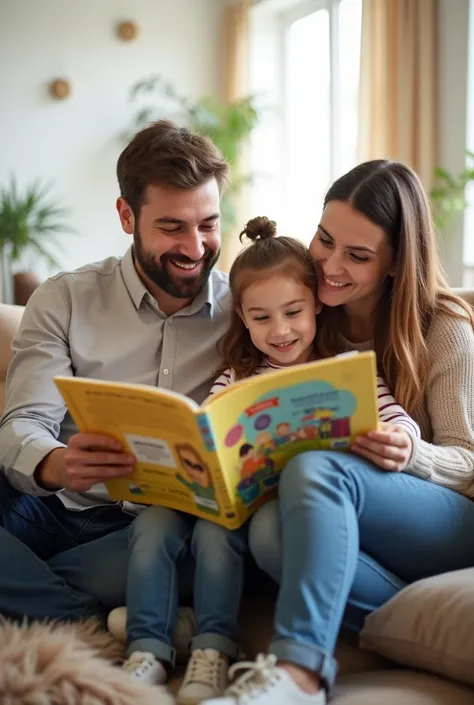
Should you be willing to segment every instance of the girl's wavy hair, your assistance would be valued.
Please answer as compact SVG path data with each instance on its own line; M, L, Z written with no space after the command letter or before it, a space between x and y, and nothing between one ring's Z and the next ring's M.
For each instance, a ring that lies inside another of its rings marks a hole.
M217 346L223 362L222 371L232 367L237 380L253 376L265 357L252 343L249 332L240 315L243 293L248 286L258 281L267 279L276 274L282 274L302 282L306 286L316 295L317 282L314 264L307 248L302 242L290 237L277 237L276 223L265 217L256 217L249 221L240 235L240 242L245 237L252 242L236 258L230 270L229 281L233 302L230 327Z
M325 195L324 207L332 201L346 202L385 231L392 249L395 265L395 275L387 277L382 284L381 295L374 311L372 328L374 345L380 369L398 402L410 413L422 401L430 369L429 356L426 338L433 316L441 314L469 321L474 328L474 317L470 306L450 290L440 261L429 201L419 177L406 165L388 160L373 160L359 165L337 180ZM319 317L316 340L318 353L324 357L339 353L339 335L343 326L345 314L342 307L324 307Z

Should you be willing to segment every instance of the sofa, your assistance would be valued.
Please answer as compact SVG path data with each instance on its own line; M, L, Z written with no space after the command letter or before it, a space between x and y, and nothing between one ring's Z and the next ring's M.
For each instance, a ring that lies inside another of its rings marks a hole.
M336 654L341 668L331 700L332 705L466 705L474 703L474 569L459 571L415 584L406 588L388 604L369 617L360 641L353 635L341 633ZM251 658L264 649L271 635L273 598L263 596L257 601L250 598L244 601L241 617L242 649ZM21 320L23 308L0 303L0 409L3 409L5 377L10 358L11 340ZM459 290L460 294L474 306L474 291Z

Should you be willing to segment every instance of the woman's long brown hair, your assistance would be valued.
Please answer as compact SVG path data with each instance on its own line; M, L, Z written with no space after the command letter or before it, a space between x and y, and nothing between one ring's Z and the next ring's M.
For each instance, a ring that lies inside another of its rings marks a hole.
M378 303L373 313L372 326L374 346L380 370L399 403L410 413L422 400L430 370L429 355L426 338L433 316L440 314L465 319L474 326L474 317L470 306L450 290L440 261L429 202L420 179L408 166L397 162L375 160L359 165L336 181L326 195L324 206L334 200L346 202L385 231L393 251L396 273L384 281ZM324 307L318 318L317 343L318 353L324 357L340 353L340 333L344 328L344 311L342 307Z
M265 217L257 217L249 221L240 235L240 241L246 236L252 243L238 255L230 270L229 280L233 303L230 326L227 332L219 342L219 352L223 361L222 371L232 367L237 379L252 377L263 362L263 354L253 345L248 330L241 317L242 296L248 286L260 280L268 279L273 276L282 274L300 281L316 295L317 284L314 264L306 246L298 240L288 237L277 237L276 224Z

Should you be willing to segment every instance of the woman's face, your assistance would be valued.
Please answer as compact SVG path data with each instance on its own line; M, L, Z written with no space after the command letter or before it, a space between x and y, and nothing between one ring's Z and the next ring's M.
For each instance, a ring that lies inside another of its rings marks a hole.
M343 305L348 311L360 315L369 315L380 294L381 286L386 277L394 274L393 252L383 229L354 209L347 203L339 201L330 201L325 208L317 231L310 245L310 252L316 264L318 280L318 293L321 303L328 306Z

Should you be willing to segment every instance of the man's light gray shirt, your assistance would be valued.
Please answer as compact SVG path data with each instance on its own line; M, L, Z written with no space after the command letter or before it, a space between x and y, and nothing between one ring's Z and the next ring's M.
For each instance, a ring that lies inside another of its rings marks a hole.
M13 342L13 357L7 375L5 411L0 425L0 461L12 485L20 491L38 495L50 494L35 483L34 471L41 460L54 449L66 445L69 437L77 431L52 378L57 375L71 375L152 385L182 393L201 403L209 392L220 364L216 344L229 325L231 305L227 274L213 271L206 287L188 307L169 317L163 314L137 274L130 249L123 258L110 258L69 273L58 274L41 285L32 296L25 311L19 331ZM57 494L67 507L81 509L94 504L110 501L103 485L96 485L88 493L80 494L63 491Z

